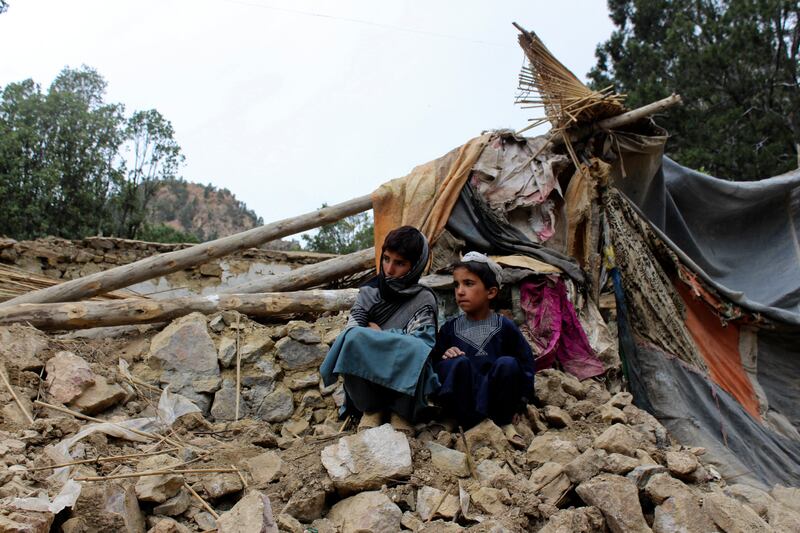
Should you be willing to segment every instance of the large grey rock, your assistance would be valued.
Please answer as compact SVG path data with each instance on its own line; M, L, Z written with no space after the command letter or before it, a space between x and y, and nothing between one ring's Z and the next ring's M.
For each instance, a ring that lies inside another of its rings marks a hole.
M236 408L236 391L235 384L230 380L224 380L222 388L215 393L213 403L210 410L211 416L217 421L231 421L235 420ZM240 419L248 415L248 411L247 406L240 393Z
M655 509L653 525L653 533L714 533L718 531L714 523L703 510L698 503L697 498L688 493L680 493L668 498Z
M654 504L660 504L665 500L673 496L686 495L691 495L691 490L682 482L665 473L658 473L649 478L645 486L645 492Z
M534 438L527 450L527 462L540 464L548 462L554 462L562 464L567 464L576 458L580 453L577 447L571 440L567 440L561 437L557 433L549 432Z
M15 324L8 327L0 327L0 356L5 360L8 367L16 368L21 371L38 371L43 367L42 358L49 346L49 338L40 331L20 324Z
M800 488L792 488L779 485L775 485L770 492L770 495L777 501L783 504L797 512L800 512Z
M287 324L288 335L293 339L306 344L317 344L323 341L319 334L313 329L311 325L306 322L298 321L293 321Z
M611 453L606 456L603 470L615 474L624 475L640 465L639 461L635 458L616 453Z
M57 401L66 404L78 397L95 382L95 375L86 361L73 353L62 350L46 362L45 369L47 375L45 382L48 394Z
M323 449L321 456L321 460L336 488L343 494L378 488L387 481L407 478L413 471L411 453L407 438L402 432L395 431L389 423L384 425L342 438L338 442Z
M757 513L760 517L765 517L770 506L774 505L777 502L766 492L746 484L736 484L728 486L724 490L725 494L747 505Z
M790 508L780 503L776 502L767 509L767 520L770 526L776 531L787 531L800 532L800 513L796 512Z
M283 370L271 357L265 357L260 359L251 367L243 368L241 374L241 382L244 387L262 387L272 389L277 381L281 379L283 375Z
M289 375L283 382L293 391L300 390L313 387L317 387L320 381L320 374L316 371L308 371L304 372L300 372Z
M595 507L590 506L581 508L561 510L551 516L543 528L539 530L539 533L605 533L605 520L600 510Z
M267 335L261 335L257 336L248 337L245 341L240 350L240 356L242 363L250 363L255 361L272 350L275 346L275 342Z
M136 495L139 500L148 502L163 503L177 494L184 484L183 477L179 474L165 474L163 475L152 475L140 477L136 483L135 488ZM169 470L180 464L180 460L165 454L149 457L140 461L137 467L137 471L163 470Z
M187 490L181 489L177 494L163 503L153 508L153 513L157 515L172 516L176 516L184 513L188 508L192 500Z
M648 533L652 531L645 520L639 500L637 487L630 479L611 474L602 474L592 479L581 483L575 490L583 501L600 509L604 516L608 527L612 533Z
M474 454L481 447L487 446L493 449L500 454L504 454L511 451L511 447L502 429L495 424L492 420L487 419L476 425L465 432L465 438ZM462 452L466 451L461 438L457 442L457 449Z
M260 403L256 408L255 417L268 422L281 422L291 417L294 410L294 405L292 393L289 389L282 385L278 385L274 390L265 395Z
M219 341L218 354L218 359L223 368L230 368L234 366L236 361L236 339L228 337L224 337Z
M55 517L53 513L22 510L15 510L6 515L0 515L0 532L5 533L49 533Z
M248 493L245 497L238 501L234 507L220 516L216 525L218 533L279 533L278 527L274 519L271 504L268 496L259 491L255 490Z
M296 370L309 369L318 367L325 357L329 348L322 344L306 344L295 340L289 337L285 337L276 343L277 355L281 365L288 370Z
M463 453L443 446L435 442L431 441L426 444L431 454L431 462L436 469L442 472L460 477L466 477L470 475L466 455Z
M319 518L323 516L326 506L326 493L321 489L317 487L307 487L302 490L294 492L290 498L283 511L301 521L307 523Z
M718 527L727 533L763 533L775 531L749 507L742 504L736 500L721 493L711 493L705 495L702 508L710 517Z
M694 454L687 452L668 451L666 454L667 467L674 476L680 477L684 477L688 476L700 466L698 460Z
M204 489L209 498L213 500L232 494L238 493L244 489L240 477L235 473L217 473L204 479L202 483Z
M475 506L481 511L490 515L502 515L508 511L508 506L511 502L510 496L507 489L499 489L488 487L481 487L470 494L471 499Z
M276 480L283 473L283 462L279 454L273 451L268 451L259 455L243 460L242 463L244 467L250 474L256 486L263 486Z
M71 515L76 518L88 518L92 521L84 531L116 531L128 533L145 533L145 518L141 511L132 484L128 483L109 482L101 484L85 484L82 488L80 496L72 510ZM4 531L1 526L0 531Z
M594 448L606 450L609 453L619 453L630 456L634 455L639 445L640 441L636 433L627 426L619 423L611 426L595 439L594 444Z
M416 510L421 519L426 521L433 518L439 517L447 519L452 519L460 508L459 500L457 496L453 494L445 495L444 491L428 486L423 486L417 491L416 502Z
M587 480L593 477L599 473L605 462L603 457L596 450L589 448L580 455L567 464L564 469L571 482L577 484Z
M170 384L172 391L182 394L197 404L203 412L207 413L211 403L210 396L196 391L193 382L210 378L219 378L220 373L217 357L217 352L207 330L205 317L199 313L192 313L173 322L154 337L151 343L148 362L154 367L161 370L160 382L164 384Z
M95 382L68 405L72 408L85 414L90 415L96 414L114 406L123 400L127 395L124 389L116 384L109 384L103 376L95 376Z
M379 533L400 531L402 512L385 494L375 491L363 492L343 500L334 505L328 515L328 519L335 523L340 529L341 533Z

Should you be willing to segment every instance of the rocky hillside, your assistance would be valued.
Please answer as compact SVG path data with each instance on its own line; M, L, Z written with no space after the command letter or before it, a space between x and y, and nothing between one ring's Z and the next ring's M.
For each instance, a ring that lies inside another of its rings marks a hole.
M200 241L210 240L243 231L262 224L262 219L246 206L244 202L240 201L227 189L218 189L212 185L205 185L178 180L171 180L163 183L150 203L148 221L152 225L165 224L179 231L193 235Z
M634 406L629 392L610 392L602 381L581 381L554 369L537 373L535 402L516 426L526 443L522 449L512 448L499 427L487 420L462 434L445 430L439 423L418 424L409 434L396 431L388 424L359 433L336 416L344 395L341 383L323 386L317 367L346 320L346 314L266 326L228 311L208 317L193 313L164 326L105 328L93 334L47 335L27 326L0 327L0 356L23 408L36 419L31 424L5 388L0 394L0 531L67 532L116 531L168 533L216 530L221 533L335 533L412 531L497 533L527 531L550 533L695 532L800 532L800 489L777 486L758 488L719 478L703 448L691 448L674 441L657 419ZM88 415L114 422L102 425ZM242 363L237 387L237 358Z

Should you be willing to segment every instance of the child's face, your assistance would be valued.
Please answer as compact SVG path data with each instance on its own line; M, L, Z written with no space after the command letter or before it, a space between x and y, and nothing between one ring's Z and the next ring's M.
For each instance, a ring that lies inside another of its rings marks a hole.
M412 266L410 261L394 251L386 249L382 254L382 265L385 276L389 278L400 278L409 272Z
M455 297L458 305L465 313L473 313L483 311L489 308L490 300L497 295L498 289L494 287L488 289L477 275L462 267L454 270Z

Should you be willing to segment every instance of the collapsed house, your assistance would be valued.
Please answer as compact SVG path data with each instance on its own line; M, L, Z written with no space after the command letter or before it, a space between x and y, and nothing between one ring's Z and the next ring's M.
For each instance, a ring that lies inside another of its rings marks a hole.
M588 92L557 101L546 80L569 78L532 33L522 32L521 42L532 63L522 76L550 97L544 104L555 129L547 136L528 138L511 131L489 131L362 198L216 241L167 251L92 273L75 271L75 279L28 292L0 304L5 364L12 369L5 419L24 438L48 447L9 474L17 507L0 520L34 523L35 513L51 514L45 532L53 521L78 531L94 530L81 510L111 505L97 486L149 515L147 526L157 530L296 531L460 530L633 531L663 530L681 512L718 530L791 530L800 520L797 485L800 481L800 363L797 356L800 337L800 171L756 182L729 182L686 169L663 155L668 135L648 117L661 106L627 114L613 94ZM523 452L511 451L488 423L458 435L422 427L410 440L385 426L368 431L374 449L334 415L341 402L341 388L324 388L315 369L343 325L359 280L373 272L375 248L336 258L316 257L285 271L210 289L208 284L177 297L156 291L148 297L86 300L149 279L212 263L217 258L373 207L376 244L390 229L407 223L419 227L433 244L430 274L423 280L440 295L440 322L458 312L450 293L449 267L467 250L491 253L505 269L500 308L520 325L537 356L537 401L522 429L530 448ZM112 337L123 331L113 379L46 345L80 346L76 338ZM135 453L120 445L117 456L141 462L127 468L92 468L85 451L105 439L142 443ZM144 531L144 518L116 507L106 526ZM74 427L72 417L124 410L126 417ZM101 328L86 336L61 336L52 341L21 323L45 330ZM83 384L54 390L60 373L77 369ZM702 507L686 494L705 494ZM120 331L110 326L141 325ZM34 495L47 482L47 494ZM136 486L118 484L131 477Z

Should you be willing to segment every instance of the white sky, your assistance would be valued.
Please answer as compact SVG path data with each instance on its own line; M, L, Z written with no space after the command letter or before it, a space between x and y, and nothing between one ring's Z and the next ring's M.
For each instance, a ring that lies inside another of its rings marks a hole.
M517 75L523 59L511 21L537 32L554 54L581 79L593 65L595 45L609 37L612 29L604 0L455 1L255 0L10 0L9 10L0 17L0 84L32 78L46 88L63 67L86 64L97 69L108 82L107 101L124 103L128 111L155 108L172 122L187 162L180 172L187 180L229 189L268 223L368 193L384 181L407 174L413 167L437 157L487 129L524 126L531 113L513 105Z

